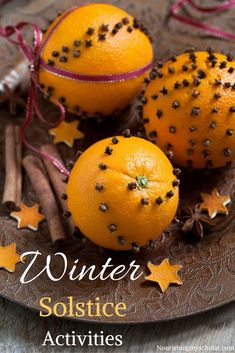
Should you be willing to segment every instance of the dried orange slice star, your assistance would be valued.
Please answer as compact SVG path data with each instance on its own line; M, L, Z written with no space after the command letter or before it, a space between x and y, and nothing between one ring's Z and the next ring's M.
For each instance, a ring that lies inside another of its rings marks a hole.
M30 230L37 231L38 229L39 223L45 220L45 216L39 212L39 204L35 204L31 207L29 207L23 203L21 203L20 209L22 210L18 211L11 212L10 216L17 220L18 222L18 229L27 228L32 229Z
M79 121L75 120L76 121L68 122L64 122L66 121L61 122L58 126L49 130L50 135L54 136L54 141L53 141L55 144L63 142L64 143L69 147L73 147L74 143L74 141L78 139L82 139L85 135L80 131L78 129L79 125Z
M222 195L221 196L217 189L218 188L214 188L211 194L203 193L201 193L201 197L203 201L200 206L201 211L202 210L206 210L208 213L210 218L212 219L219 213L225 214L228 215L228 210L226 206L228 204L231 202L230 196L228 195Z
M182 285L182 281L177 273L182 267L183 266L177 264L173 265L170 264L168 258L167 258L162 261L160 265L153 265L150 260L147 264L147 265L151 273L149 276L145 277L146 280L152 281L158 283L163 293L164 292L168 289L168 288L170 284L175 284Z
M22 262L21 255L18 254L16 250L16 243L12 243L6 246L0 246L0 268L3 268L10 272L14 272L17 263Z

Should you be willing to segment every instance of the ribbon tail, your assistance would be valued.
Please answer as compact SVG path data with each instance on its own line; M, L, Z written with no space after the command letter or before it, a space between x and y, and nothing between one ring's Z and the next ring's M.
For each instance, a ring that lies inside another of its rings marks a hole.
M211 26L203 23L203 22L192 19L191 18L179 15L178 13L183 6L187 4L188 4L192 7L200 12L208 12L212 13L215 12L219 12L230 9L234 7L235 7L235 0L233 0L229 1L224 4L219 5L215 7L208 8L204 8L196 5L193 0L178 0L172 5L171 10L172 16L176 19L181 22L192 26L193 27L201 29L208 33L209 33L215 37L231 40L235 40L235 36L233 33L227 32L218 27Z
M201 12L209 13L216 12L221 12L230 9L235 6L235 0L231 0L225 1L222 3L216 6L208 7L203 7L198 5L193 1L195 0L188 0L188 3L195 9Z
M49 126L54 126L59 124L63 121L64 121L66 113L65 109L62 104L61 105L58 101L54 101L54 104L58 107L60 111L60 115L56 122L51 123L47 120L46 120L41 111L38 102L38 96L36 86L36 81L35 84L35 88L33 94L33 101L34 109L40 121L41 121Z
M181 22L185 23L194 27L197 28L204 30L214 36L217 37L224 39L235 40L235 35L232 33L226 32L221 29L220 28L204 24L199 21L195 20L182 16L175 14L173 14L174 18L175 18Z
M28 95L26 116L23 124L20 131L20 135L23 143L27 147L32 151L41 156L50 160L57 169L64 175L69 176L70 173L61 162L54 157L42 151L38 148L34 147L26 138L25 133L27 129L31 123L33 119L34 111L39 119L45 123L50 124L43 116L41 112L38 104L37 87L37 80L36 71L38 68L38 59L40 44L42 38L42 34L40 28L36 24L32 24L27 22L19 22L15 27L11 26L4 27L0 26L0 36L5 38L13 44L17 45L21 50L29 63L31 77L31 81ZM32 49L24 40L22 30L25 26L31 26L34 31L34 45ZM60 110L60 117L57 123L63 121L65 117L65 108L57 101L57 105ZM15 34L16 39L10 38Z
M31 85L30 85L27 104L27 108L26 117L24 122L21 128L20 133L22 141L26 147L30 149L30 150L44 158L45 158L51 161L51 162L60 172L68 177L70 173L65 167L58 159L51 155L47 153L42 151L38 148L34 147L27 139L25 136L25 132L31 123L33 119L34 110L35 106L35 94L36 88L33 81L31 81Z

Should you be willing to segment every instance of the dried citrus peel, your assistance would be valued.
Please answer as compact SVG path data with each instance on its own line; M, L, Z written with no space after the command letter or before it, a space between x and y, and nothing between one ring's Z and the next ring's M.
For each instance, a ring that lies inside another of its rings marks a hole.
M214 188L211 194L203 193L201 193L201 197L203 201L200 206L200 209L208 212L210 218L212 219L216 217L216 215L220 213L228 215L228 210L226 206L227 205L231 202L230 196L228 195L220 195L219 191L215 188Z
M68 122L64 122L66 121L61 122L58 126L54 128L49 130L50 135L54 136L54 141L53 141L55 144L63 142L64 143L69 147L73 147L74 143L74 141L78 139L82 139L85 135L80 131L78 129L79 125L79 121L75 120L76 121Z
M21 207L20 205L21 210L19 211L15 211L10 214L10 216L18 221L18 229L27 228L32 229L30 230L37 231L38 229L39 223L45 220L45 219L44 215L39 212L39 204L35 204L31 207L26 206L24 203L21 203Z
M14 272L17 263L22 262L21 255L18 254L16 250L16 243L12 243L6 246L0 246L0 268L4 268L6 270L10 272Z
M160 265L153 265L150 260L147 264L147 265L151 273L149 276L145 277L146 280L152 281L158 283L163 293L164 292L168 289L168 288L170 284L175 284L182 285L182 283L181 279L177 273L182 267L183 266L177 264L175 265L170 265L168 257L162 261Z

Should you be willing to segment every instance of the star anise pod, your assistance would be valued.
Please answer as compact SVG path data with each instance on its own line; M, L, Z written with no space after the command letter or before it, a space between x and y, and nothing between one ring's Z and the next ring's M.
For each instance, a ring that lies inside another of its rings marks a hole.
M186 215L182 217L182 220L185 220L181 229L184 233L192 232L197 238L202 239L204 236L204 231L205 225L207 225L211 226L215 225L214 221L213 221L207 216L201 212L199 203L198 205L197 203L194 207L189 207L189 208L185 210Z
M15 116L17 112L17 108L20 107L24 108L26 107L26 103L24 99L21 96L20 86L17 87L12 91L7 84L3 84L4 90L2 94L0 94L0 105L4 105L4 104L8 103L10 114Z

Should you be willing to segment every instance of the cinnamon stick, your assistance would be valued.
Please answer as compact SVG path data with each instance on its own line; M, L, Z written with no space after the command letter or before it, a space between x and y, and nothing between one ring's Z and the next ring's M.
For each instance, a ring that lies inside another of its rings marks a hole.
M22 141L20 135L20 127L18 126L15 127L15 131L16 141L15 139L16 147L16 154L17 170L16 189L16 205L20 205L21 204L22 192Z
M18 210L20 209L22 190L22 170L21 166L22 154L22 145L20 137L20 128L12 124L8 124L5 129L5 182L2 203L8 211Z
M43 167L39 160L32 156L28 156L23 159L23 165L29 177L33 187L39 199L40 204L44 212L47 222L50 234L53 242L65 239L66 237L62 224L61 216L53 193L48 180L43 169Z
M65 213L69 212L69 211L66 200L62 198L62 195L66 195L66 185L62 180L62 176L59 170L55 168L55 166L48 159L44 158L43 157L43 162L49 176L51 183L60 203L61 207ZM61 162L62 162L62 160L55 145L51 144L48 144L41 147L41 150L46 153L55 157ZM68 220L69 227L72 233L75 231L75 226L73 221L71 217L69 217Z

